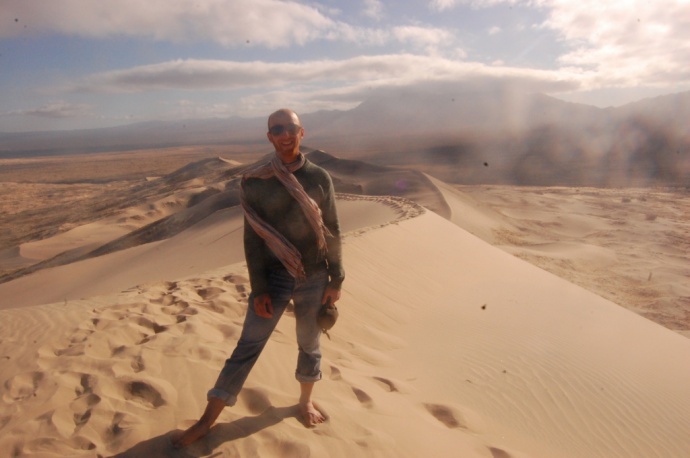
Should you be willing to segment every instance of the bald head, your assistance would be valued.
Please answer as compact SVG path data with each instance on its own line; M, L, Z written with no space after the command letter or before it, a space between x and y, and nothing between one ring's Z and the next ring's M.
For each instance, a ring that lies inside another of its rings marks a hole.
M295 112L289 109L281 109L269 115L267 138L274 145L276 153L281 160L285 163L290 163L294 161L299 157L301 140L305 134L299 118Z
M293 124L301 126L301 122L297 114L292 110L285 108L276 111L269 116L268 121L268 128L276 124Z

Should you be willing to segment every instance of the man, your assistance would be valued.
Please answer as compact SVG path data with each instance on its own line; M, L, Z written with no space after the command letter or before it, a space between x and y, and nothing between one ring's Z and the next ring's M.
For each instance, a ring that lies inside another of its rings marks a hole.
M304 131L297 113L282 108L269 116L267 137L276 150L271 161L248 170L243 177L241 187L241 202L245 213L244 236L245 255L252 289L242 333L233 354L226 362L213 389L208 392L208 404L200 420L172 440L175 447L180 448L192 443L207 433L225 407L234 405L240 390L290 300L294 302L299 352L295 376L300 384L299 412L305 425L312 427L326 420L312 399L313 384L321 378L320 363L321 357L319 341L321 330L316 322L319 308L328 302L335 303L339 298L344 275L342 264L340 234L332 180L326 171L307 160L299 150Z

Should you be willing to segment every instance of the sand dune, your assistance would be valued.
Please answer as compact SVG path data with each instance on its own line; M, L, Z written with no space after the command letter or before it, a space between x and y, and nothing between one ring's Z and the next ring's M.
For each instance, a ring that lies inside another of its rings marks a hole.
M0 309L67 301L86 297L117 293L143 283L173 279L243 261L244 257L242 238L243 222L239 206L215 212L181 233L163 240L139 245L100 256L87 256L83 260L56 267L44 269L0 285ZM366 198L354 196L348 196L338 201L338 207L343 216L343 231L353 231L394 221L400 217L400 205L392 198ZM98 233L99 224L84 226L82 241L90 239L87 228L105 237L109 232ZM68 237L70 233L54 237L59 241L45 240L42 246L52 246ZM90 244L80 250L88 248Z
M682 457L690 448L690 340L567 281L490 244L524 224L502 209L428 178L437 187L419 191L440 204L447 219L402 198L339 195L338 206L346 235L343 248L348 276L340 304L341 318L328 339L324 337L324 379L317 386L317 397L330 419L316 429L305 429L296 417L294 316L286 314L246 384L237 406L224 412L208 437L181 451L171 450L167 437L175 430L187 427L203 410L206 392L232 348L243 323L249 286L241 245L242 216L236 207L217 210L165 238L40 270L0 285L0 415L0 451L14 457L116 456L409 457L430 456L505 457ZM107 217L48 241L22 247L37 258L60 251L60 245L85 252L99 236L102 242L120 240L117 223L110 233L99 231ZM524 253L537 252L551 259L607 265L618 255L599 247L590 236L588 252L578 244L545 240L524 247ZM570 237L597 234L596 221L572 214ZM518 215L542 225L546 215L536 213ZM202 179L189 188L199 192L209 183Z
M681 189L630 188L626 189L560 188L467 187L461 186L462 193L486 212L491 211L499 222L488 236L469 227L463 226L500 248L585 288L685 336L690 337L690 259L690 194Z
M166 449L166 434L189 423L203 406L205 393L240 330L249 284L241 262L173 281L147 283L120 295L2 311L3 423L0 447L30 456L144 455L154 450L159 456L211 456L217 453L269 456L424 456L681 456L688 446L690 371L684 363L690 355L690 341L489 245L430 212L393 225L356 232L345 239L345 255L350 267L341 308L343 315L330 340L324 340L325 378L318 386L319 399L331 418L322 428L307 431L294 417L295 384L291 376L294 357L293 319L286 315L251 378L237 408L227 410L208 438L180 453ZM208 225L227 227L231 217Z

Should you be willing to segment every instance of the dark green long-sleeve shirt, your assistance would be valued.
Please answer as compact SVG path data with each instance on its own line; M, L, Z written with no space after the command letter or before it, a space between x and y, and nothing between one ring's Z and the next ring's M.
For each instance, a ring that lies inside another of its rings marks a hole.
M307 160L304 165L293 173L306 192L317 204L321 210L324 223L332 236L326 236L328 250L325 257L319 255L317 238L300 205L288 192L275 176L268 179L249 178L244 181L244 192L248 203L260 217L274 228L296 247L302 257L302 262L307 275L325 267L328 272L331 286L340 288L345 276L342 264L342 254L339 223L335 203L335 194L331 178L324 169ZM257 295L268 292L267 280L269 271L284 268L280 261L245 219L244 228L244 246L252 290Z

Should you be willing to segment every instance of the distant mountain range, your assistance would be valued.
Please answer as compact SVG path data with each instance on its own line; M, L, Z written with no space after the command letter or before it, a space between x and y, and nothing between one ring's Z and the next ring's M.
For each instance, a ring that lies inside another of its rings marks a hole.
M444 92L402 89L375 95L350 111L324 111L301 115L307 134L304 143L338 156L363 159L378 164L416 167L449 182L584 186L643 186L656 185L687 186L690 181L690 91L648 99L620 107L604 109L566 102L545 95L500 89L489 91ZM265 138L265 118L234 118L140 123L110 128L49 132L0 133L0 158L102 152L190 145L229 144L256 145L259 152L270 148Z

